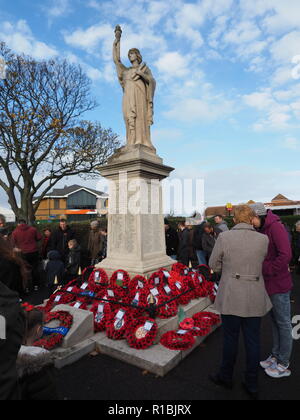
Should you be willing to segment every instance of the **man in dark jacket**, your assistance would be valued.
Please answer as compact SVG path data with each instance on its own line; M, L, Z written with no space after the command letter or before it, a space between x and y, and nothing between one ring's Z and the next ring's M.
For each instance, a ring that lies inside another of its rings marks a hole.
M179 239L178 234L175 229L174 229L170 226L169 222L166 218L164 222L165 228L166 248L166 252L168 256L175 260L177 259L177 255L179 243Z
M206 265L207 263L207 255L206 251L203 250L202 242L202 238L204 230L203 229L206 223L205 221L194 227L193 246L194 248L198 259L199 265Z
M213 250L216 243L216 241L220 233L223 233L217 227L213 227L210 223L206 223L203 228L202 243L203 250L205 251L207 255L209 260Z
M268 376L278 379L291 376L291 372L289 368L293 345L291 314L291 293L293 286L291 274L289 268L289 264L292 258L292 253L290 241L286 230L279 217L266 208L262 202L251 205L257 216L254 220L254 226L262 233L268 236L269 240L269 245L268 254L264 262L263 269L263 273L267 291L270 297L273 307L271 314L273 333L273 346L272 353L268 359L260 364Z
M186 226L185 222L182 222L178 224L179 232L179 238L178 257L178 261L183 264L187 266L189 266L190 258L190 232L188 228Z
M58 229L52 234L51 241L51 250L55 250L59 252L61 256L63 261L66 262L66 258L68 253L68 242L73 239L75 239L75 234L73 230L67 225L67 221L65 219L61 219L59 225Z
M25 323L24 314L20 304L18 294L12 291L2 282L0 282L0 400L16 400L20 399L19 391L17 381L16 361L22 342L25 331Z

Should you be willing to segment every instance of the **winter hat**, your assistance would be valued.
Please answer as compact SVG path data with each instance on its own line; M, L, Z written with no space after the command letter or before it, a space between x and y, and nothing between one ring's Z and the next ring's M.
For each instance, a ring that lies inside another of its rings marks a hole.
M92 229L95 229L99 227L99 222L97 221L92 221L91 224L90 223Z
M255 203L250 205L251 209L254 211L257 216L266 216L267 214L267 210L264 204L262 203Z

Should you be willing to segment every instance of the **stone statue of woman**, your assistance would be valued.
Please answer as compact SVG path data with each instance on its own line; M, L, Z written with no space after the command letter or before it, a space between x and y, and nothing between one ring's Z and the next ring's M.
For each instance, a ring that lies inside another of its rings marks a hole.
M141 144L155 150L151 142L150 127L153 123L153 103L156 83L150 70L147 65L143 61L140 51L137 49L131 49L127 55L131 63L131 67L127 67L121 62L120 51L120 44L122 33L120 26L116 26L115 35L116 35L113 47L113 57L117 70L119 81L123 89L124 94L123 99L123 111L127 135L127 146Z

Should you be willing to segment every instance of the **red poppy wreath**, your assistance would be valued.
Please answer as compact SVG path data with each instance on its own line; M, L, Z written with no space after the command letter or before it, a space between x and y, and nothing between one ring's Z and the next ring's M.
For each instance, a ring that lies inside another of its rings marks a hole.
M105 331L106 327L106 323L111 315L112 311L111 306L109 303L99 302L95 302L90 310L94 315L94 328L95 332L100 332Z
M158 327L156 323L153 319L146 317L142 317L132 321L126 333L126 338L128 343L130 347L140 350L147 349L153 345L157 335Z
M52 294L47 303L45 308L45 312L48 312L52 310L56 305L67 304L71 303L72 302L76 299L76 293L79 293L79 289L75 286L70 286L68 289L64 288L59 289L54 293Z
M164 284L165 275L164 274L163 270L159 270L151 275L147 283L148 283L149 288L159 288L161 289Z
M205 336L209 334L211 331L213 326L218 324L219 322L220 324L220 317L217 315L210 312L201 312L194 315L193 318L195 322L195 331L198 331L197 335L201 336Z
M186 275L188 271L188 267L181 263L174 263L172 267L172 271L173 271L181 275Z
M41 347L47 350L51 350L55 348L61 344L64 338L69 331L73 323L73 318L71 314L67 312L63 311L59 311L57 312L50 312L46 313L45 318L45 325L54 320L58 320L60 324L58 328L50 328L44 327L44 334L43 338L35 342L34 347Z
M126 271L122 270L116 270L112 275L110 281L111 286L120 286L124 288L129 288L130 282L130 277L128 273Z
M158 305L164 305L159 307L158 312L158 317L162 319L167 319L176 316L178 311L178 302L175 300L168 302L170 299L174 298L174 296L171 289L167 284L165 287L164 285L164 294L160 294L158 301Z
M106 323L106 333L107 337L113 340L119 340L123 339L128 328L130 327L131 323L131 315L130 311L123 309L119 309L121 310L115 311L110 314Z
M161 341L160 342L162 345L170 350L174 350L183 351L187 350L193 347L195 343L195 339L191 331L181 330L177 331L170 331L166 333L161 337Z
M98 293L102 291L109 285L109 281L108 276L105 270L101 269L95 269L91 274L88 281L90 290L95 292Z

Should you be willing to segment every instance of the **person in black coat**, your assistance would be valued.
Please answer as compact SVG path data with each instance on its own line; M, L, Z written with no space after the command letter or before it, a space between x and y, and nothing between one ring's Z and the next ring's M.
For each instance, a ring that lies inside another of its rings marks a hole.
M0 400L18 400L20 397L17 381L16 361L19 350L21 346L25 328L25 322L24 313L20 304L20 298L18 291L23 291L22 266L22 261L15 257L12 250L4 239L0 237Z
M194 227L193 243L193 247L195 250L199 264L200 265L206 265L207 263L207 253L203 249L202 243L202 239L204 231L204 226L206 223L205 221Z
M68 244L70 240L75 239L75 234L73 230L68 226L66 220L61 218L60 223L58 228L52 235L51 240L51 244L50 246L51 250L55 250L59 252L63 260L65 263L68 252Z
M179 238L178 257L178 261L183 264L187 266L189 266L190 258L190 232L188 228L186 226L185 222L182 222L178 224L179 232Z
M175 260L177 259L178 248L179 244L179 239L178 234L175 229L174 229L170 226L169 222L166 218L165 221L165 228L166 248L166 254Z

